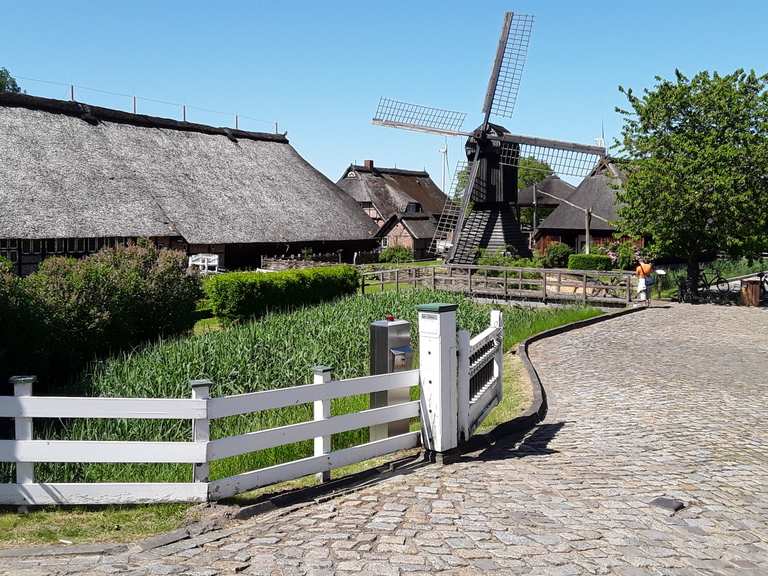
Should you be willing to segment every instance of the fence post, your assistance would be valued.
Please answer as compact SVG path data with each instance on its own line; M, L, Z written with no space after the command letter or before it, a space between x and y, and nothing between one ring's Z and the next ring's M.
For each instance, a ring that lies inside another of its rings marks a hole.
M629 275L625 275L626 293L626 303L628 306L631 302L631 278Z
M542 281L542 298L544 303L546 304L547 302L547 276L546 271L542 271L541 273Z
M457 357L456 320L456 304L433 303L418 306L419 320L419 339L420 377L423 436L424 445L430 452L445 453L453 450L458 446Z
M583 272L583 303L586 304L588 299L587 294L587 272Z
M399 269L396 268L395 271L395 286L396 292L399 292Z
M508 284L507 286L508 278L508 272L506 268L504 271L503 277L504 287L504 296L507 297L508 293Z
M457 393L458 397L457 402L458 409L457 413L458 421L459 441L466 442L469 438L470 379L469 377L470 361L470 333L464 329L457 332L458 350L457 356L458 358Z
M468 292L471 297L472 294L472 272L471 268L467 268L468 286Z
M32 396L33 392L33 386L37 380L35 376L15 376L10 379L10 383L13 385L15 397L25 397ZM15 440L20 441L33 439L33 420L29 417L15 417ZM34 463L28 462L20 462L16 461L16 484L29 484L34 483ZM20 512L26 511L26 507L19 507Z
M501 311L493 309L490 314L491 326L495 327L499 329L499 345L496 351L494 361L495 365L494 370L494 375L497 379L497 392L498 402L501 403L503 396L503 382L504 354L503 350L504 340L504 334L503 315Z
M361 276L361 294L365 296L366 277L363 273Z
M330 413L331 401L327 399L325 400L315 400L313 404L313 412L315 421L325 420L330 418ZM320 456L329 454L331 450L331 435L314 437L314 456ZM327 366L315 366L313 370L314 373L313 384L320 384L331 382L331 374L332 368ZM320 472L315 476L320 483L331 481L331 470Z
M431 284L432 290L435 290L436 284L436 267L433 266L431 269Z
M192 419L193 437L193 441L207 443L210 438L210 423L207 415L208 411L206 407L206 418ZM212 382L206 379L200 380L190 380L192 399L202 399L207 400L210 396L210 389ZM207 461L204 463L197 463L193 464L193 482L209 482L209 465Z

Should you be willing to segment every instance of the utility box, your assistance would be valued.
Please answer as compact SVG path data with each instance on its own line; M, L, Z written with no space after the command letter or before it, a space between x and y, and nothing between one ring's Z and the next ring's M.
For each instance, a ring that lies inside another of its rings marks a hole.
M410 322L403 320L382 320L372 322L370 326L370 348L369 352L370 370L371 375L397 372L412 369L413 353L411 346L410 329ZM406 388L387 391L375 392L370 394L370 408L378 408L410 401L410 390ZM408 433L410 422L406 419L370 427L370 441L380 440L393 436Z

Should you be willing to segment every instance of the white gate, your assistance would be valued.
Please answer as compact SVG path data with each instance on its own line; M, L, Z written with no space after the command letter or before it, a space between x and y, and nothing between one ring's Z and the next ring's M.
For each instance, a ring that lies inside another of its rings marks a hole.
M503 317L500 311L492 310L490 326L472 339L467 331L458 332L458 416L459 438L464 441L468 440L494 407L501 401L503 390Z

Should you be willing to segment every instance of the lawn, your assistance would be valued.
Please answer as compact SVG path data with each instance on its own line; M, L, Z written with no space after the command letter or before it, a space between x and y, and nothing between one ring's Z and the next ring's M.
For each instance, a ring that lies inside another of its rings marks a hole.
M390 313L413 322L413 347L417 347L416 305L429 302L442 301L458 303L458 324L475 335L488 325L490 306L472 302L459 294L421 290L350 297L289 312L271 313L255 321L212 332L209 320L201 334L159 343L92 365L79 382L80 389L93 396L134 397L190 397L189 379L211 378L213 397L310 383L312 366L320 364L332 365L335 378L348 378L367 374L368 323ZM175 508L140 507L106 508L94 514L92 523L82 509L40 512L42 518L75 515L77 522L45 520L54 532L34 531L33 521L18 519L14 513L0 515L4 526L18 526L19 541L86 540L100 530L108 539L140 537L142 521L115 521L120 535L97 528L111 523L110 514L157 515L155 520L144 522L146 532L162 531L181 520ZM190 422L153 420L135 421L95 420L37 421L35 437L100 440L190 441ZM35 472L39 481L120 482L153 481L189 481L192 465L174 464L38 464ZM600 313L589 308L537 308L505 307L505 351L530 334ZM312 419L312 405L303 405L255 414L213 421L210 434L213 439ZM312 455L312 441L306 441L211 463L211 475L213 479ZM367 409L369 400L366 395L334 400L331 410L334 415ZM334 450L368 441L367 428L333 435ZM499 421L515 416L522 401L512 389L497 410ZM3 482L11 480L11 466L0 467ZM335 475L361 470L360 465L336 472Z

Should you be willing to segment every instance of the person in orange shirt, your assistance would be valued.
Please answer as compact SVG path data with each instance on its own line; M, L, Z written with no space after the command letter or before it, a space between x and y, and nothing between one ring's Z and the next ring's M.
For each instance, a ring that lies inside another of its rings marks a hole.
M653 283L652 273L653 269L652 264L643 258L639 258L639 263L635 271L638 278L637 288L638 302L643 302L648 306L650 306L651 296L651 287Z

